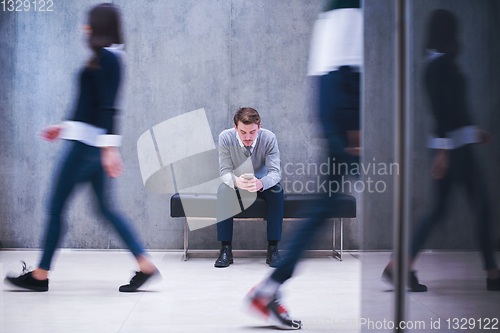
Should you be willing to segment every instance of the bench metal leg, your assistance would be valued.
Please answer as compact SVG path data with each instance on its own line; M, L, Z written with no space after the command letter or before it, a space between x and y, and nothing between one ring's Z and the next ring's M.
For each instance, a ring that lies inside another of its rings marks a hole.
M337 254L336 249L336 219L334 219L332 224L333 232L333 257L335 258Z
M333 257L339 259L339 261L342 261L343 249L343 220L344 219L340 218L340 251L339 253L336 249L336 229L337 219L334 219L333 224Z
M341 233L340 240L341 245L340 252L340 261L342 261L343 249L343 220L341 217L340 222L340 235Z
M185 217L184 226L184 261L187 261L188 246L189 238L189 230L187 221L187 217Z

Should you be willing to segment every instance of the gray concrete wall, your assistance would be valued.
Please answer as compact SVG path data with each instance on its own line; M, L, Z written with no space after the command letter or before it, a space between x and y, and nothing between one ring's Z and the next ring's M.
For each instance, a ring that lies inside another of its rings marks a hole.
M135 143L142 133L162 121L199 108L205 108L215 142L219 132L232 125L232 115L239 106L253 106L262 114L263 126L277 133L282 157L282 166L291 163L294 167L282 175L290 193L300 189L292 186L294 182L316 181L316 174L304 175L299 173L297 163L323 163L322 142L315 127L314 102L315 82L306 76L308 52L313 23L326 2L322 0L265 1L207 0L133 2L123 0L114 2L122 9L127 53L120 127L124 140L121 150L127 172L112 184L114 204L133 221L146 246L155 249L178 249L182 247L182 221L169 217L168 201L170 194L153 194L145 190L141 179ZM54 175L68 144L64 142L51 144L37 138L37 132L47 125L59 122L70 114L75 103L77 74L90 55L79 27L85 22L86 11L99 1L66 1L57 4L51 13L0 13L0 83L1 136L0 165L0 239L5 247L39 247L44 230L46 207ZM412 220L424 214L429 202L429 176L430 158L424 143L431 124L421 83L423 30L428 11L438 7L447 8L457 13L462 23L462 41L467 46L460 59L470 84L470 102L479 125L497 134L500 125L498 91L499 52L498 5L494 0L422 0L414 3L413 113L415 123L413 135L414 163ZM364 163L393 163L393 154L394 20L393 2L389 0L365 0L365 56L363 128ZM392 177L387 175L365 175L373 181L383 181L387 187L383 193L365 193L357 196L359 218L347 222L345 235L347 249L390 249L392 242ZM94 199L84 184L68 205L66 231L62 246L76 248L120 248L124 246L114 232L94 210ZM475 246L470 212L458 194L449 215L425 246L432 248L471 248ZM265 221L238 221L235 230L235 248L259 249L265 246ZM496 140L491 146L478 149L489 183L493 203L500 197L499 183L500 141ZM194 248L217 248L215 225L192 232L190 245ZM313 246L319 249L330 248L329 224ZM293 222L288 220L285 224L285 239ZM495 220L499 217L498 207L494 206Z
M9 190L11 182L6 171L12 169L13 162L12 158L4 158L14 154L14 147L12 144L13 140L12 136L14 124L11 117L15 103L13 94L14 88L12 85L14 81L14 63L16 47L16 17L8 14L2 11L0 14L0 31L11 38L4 38L0 39L0 111L0 123L5 125L6 128L0 131L0 142L3 142L2 153L0 160L0 188ZM7 238L14 238L12 234L8 235L4 232L2 227L0 227L0 249ZM13 201L10 198L2 195L2 206L6 206ZM2 213L1 226L9 220L7 214ZM0 209L3 213L6 209Z
M154 194L144 190L138 162L136 143L141 134L160 122L196 109L205 108L215 143L221 130L232 126L232 117L236 109L242 106L252 106L259 110L265 127L277 133L283 164L317 161L322 154L314 125L313 81L306 77L309 47L313 24L326 1L277 1L199 0L131 2L123 0L113 2L122 10L126 52L126 66L119 127L124 139L121 150L126 171L122 177L112 181L113 204L134 222L147 248L158 249L182 249L183 220L170 218L168 202L171 194ZM68 146L68 142L50 143L38 139L37 134L44 126L60 122L71 113L75 103L78 73L90 56L80 26L85 23L87 9L99 1L75 1L56 2L53 12L2 13L1 33L2 43L1 135L4 140L0 151L2 190L0 197L0 237L4 247L39 247L44 231L47 204L54 176ZM65 236L61 246L73 248L120 248L124 245L112 229L94 210L94 199L87 185L82 185L68 203L65 218ZM238 221L235 230L235 248L263 249L266 241L264 221ZM217 248L215 225L191 233L190 247L195 248ZM321 234L313 248L326 249L331 247L331 232ZM347 247L358 248L356 235L347 230ZM306 177L294 173L294 168L284 179L290 181L305 181ZM293 221L286 221L285 238ZM291 186L287 192L297 192Z
M390 0L364 1L364 65L363 88L364 97L362 101L363 109L362 126L363 164L389 165L394 162L394 133L393 129L394 99L394 28L394 2ZM393 176L380 175L376 172L365 176L366 180L369 176L374 182L383 181L388 186L385 192L364 193L362 209L363 214L362 237L362 249L389 249L392 241L392 224Z

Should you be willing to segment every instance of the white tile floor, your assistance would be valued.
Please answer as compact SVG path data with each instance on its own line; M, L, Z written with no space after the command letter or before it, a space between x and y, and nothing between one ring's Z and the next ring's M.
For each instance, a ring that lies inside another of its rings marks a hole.
M417 275L421 283L427 285L429 290L425 293L407 293L407 319L413 322L422 320L426 326L425 330L412 329L407 332L500 332L500 292L491 292L486 290L486 275L482 269L480 255L475 252L427 252L420 254L416 264ZM381 272L389 259L390 253L363 253L358 256L362 262L361 317L369 319L375 322L393 318L393 300L394 294L386 284L376 282L380 278ZM477 319L485 319L495 319L498 323L495 330L478 329ZM440 329L430 329L430 320L435 321L440 319L441 325ZM465 319L475 318L475 326L462 325ZM455 325L452 318L457 318L461 321L457 329L452 329ZM393 332L390 330L371 330L378 332ZM450 319L450 329L448 329L446 319Z
M58 254L50 278L50 290L46 293L12 291L6 284L0 294L0 332L244 332L260 332L274 329L257 319L249 316L241 310L243 298L250 288L272 271L261 258L235 258L235 264L226 269L213 268L214 258L192 258L184 263L181 252L151 252L152 258L164 276L162 281L144 286L144 292L126 294L117 292L119 285L127 282L133 274L134 262L130 254L116 251L63 251ZM284 286L284 300L292 315L305 321L305 331L355 332L359 330L320 329L319 323L350 322L365 318L375 321L392 318L392 294L380 280L380 275L388 257L388 253L345 254L343 263L331 258L311 258L303 261L295 277ZM426 321L426 330L410 330L407 332L482 332L478 330L446 330L444 320L450 317L465 318L500 318L500 293L487 292L477 253L455 253L424 253L419 260L419 277L429 285L429 292L424 294L409 294L409 319ZM19 274L21 270L20 260L25 260L30 265L35 265L40 254L35 251L0 251L0 273L2 277L9 271ZM429 330L430 318L441 319L441 329ZM391 330L375 329L368 331L387 332Z

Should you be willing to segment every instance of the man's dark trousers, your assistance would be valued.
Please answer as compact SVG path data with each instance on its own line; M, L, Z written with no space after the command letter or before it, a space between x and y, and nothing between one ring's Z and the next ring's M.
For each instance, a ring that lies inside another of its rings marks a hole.
M284 195L282 186L279 183L274 186L261 192L260 191L256 192L257 196L265 200L268 206L267 213L267 239L271 241L281 241L283 216L284 210ZM218 190L217 199L217 211L219 212L224 211L225 205L240 205L237 203L233 202L235 197L234 191L245 191L243 190L233 189L225 184L221 184ZM217 237L218 241L232 241L233 231L233 218L231 217L218 223L217 224Z

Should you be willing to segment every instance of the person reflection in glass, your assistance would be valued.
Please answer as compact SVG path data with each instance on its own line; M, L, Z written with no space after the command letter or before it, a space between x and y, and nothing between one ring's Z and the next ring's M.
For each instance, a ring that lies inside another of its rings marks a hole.
M432 13L429 22L426 48L427 54L425 73L425 88L430 101L431 111L435 123L434 136L430 138L428 147L435 151L431 173L433 180L434 201L427 215L419 221L411 236L409 264L410 268L408 284L410 291L419 292L426 292L428 287L419 283L413 268L418 253L434 227L442 220L448 206L452 187L457 184L464 188L475 217L475 226L482 256L484 268L487 272L487 290L500 292L500 274L495 258L492 236L491 214L484 175L474 154L473 143L487 144L492 140L488 132L476 128L471 119L466 98L466 81L457 60L460 49L458 38L458 22L454 14L446 10L438 9ZM392 259L383 271L383 279L392 283L392 272L393 264Z

